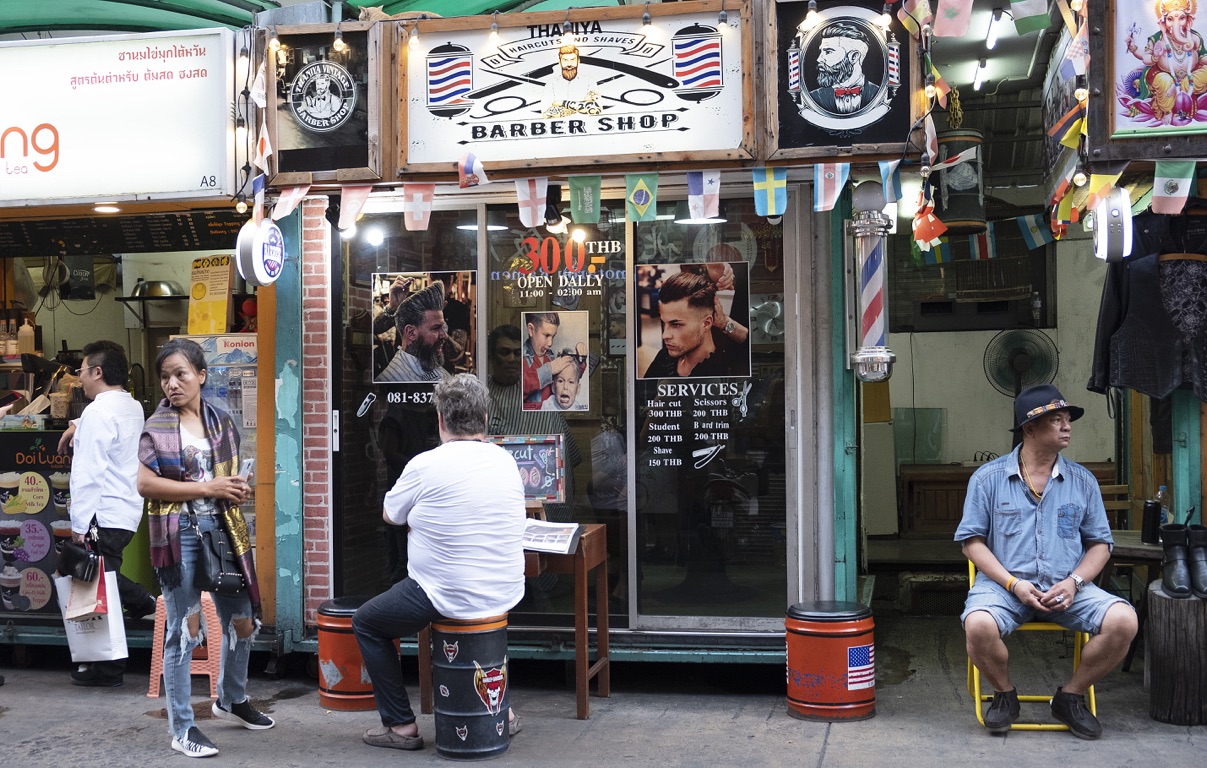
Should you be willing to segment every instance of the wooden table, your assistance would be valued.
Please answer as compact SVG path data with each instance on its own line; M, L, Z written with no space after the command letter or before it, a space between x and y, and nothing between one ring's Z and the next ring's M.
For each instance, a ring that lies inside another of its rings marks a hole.
M589 719L589 688L592 677L598 677L598 696L610 698L610 678L606 528L605 524L582 524L582 531L575 551L567 554L540 553L539 558L532 556L537 553L526 552L526 577L534 577L544 572L574 574L575 652L577 719ZM429 715L433 710L433 697L431 683L431 649L430 626L418 633L418 645L421 712ZM588 575L596 571L596 661L591 665L588 644Z
M1121 668L1124 672L1129 671L1140 638L1143 634L1145 620L1148 612L1147 597L1148 591L1147 586L1160 577L1160 570L1163 557L1162 545L1141 543L1140 531L1128 530L1112 530L1111 534L1115 541L1111 556L1098 579L1100 586L1108 586L1116 564L1121 563L1133 565L1145 569L1145 589L1137 604L1138 631L1130 646Z

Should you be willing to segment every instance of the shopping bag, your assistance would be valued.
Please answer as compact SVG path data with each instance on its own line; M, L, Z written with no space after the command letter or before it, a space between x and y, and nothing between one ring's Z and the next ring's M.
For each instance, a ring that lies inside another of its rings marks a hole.
M64 626L73 662L109 661L127 658L128 652L125 629L117 591L117 574L113 572L103 572L103 578L98 578L98 582L104 580L108 612L90 619L78 620L66 618L66 608L73 587L71 577L61 576L54 578L58 599L64 614Z
M99 577L99 573L104 573L103 558L100 558L98 578L88 581L83 581L72 578L68 598L64 606L64 618L70 620L85 620L104 615L108 612L108 600L107 579Z

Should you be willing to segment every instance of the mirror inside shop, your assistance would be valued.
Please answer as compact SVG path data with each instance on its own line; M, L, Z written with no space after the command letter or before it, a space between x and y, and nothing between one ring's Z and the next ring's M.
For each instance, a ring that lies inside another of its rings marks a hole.
M331 283L343 286L344 303L337 317L343 369L335 400L344 417L335 483L336 592L373 595L406 575L405 535L381 524L381 502L410 457L439 443L429 379L466 371L486 378L491 396L491 435L559 435L566 478L560 496L543 504L548 521L606 524L610 612L618 626L699 626L781 616L787 589L784 406L783 227L756 215L751 200L723 199L721 217L704 221L689 220L685 201L659 201L655 221L626 222L623 200L604 200L599 223L578 225L554 215L553 226L525 227L513 202L432 211L427 231L407 232L397 212L367 213L342 240ZM402 338L390 315L392 290L413 295L438 282L442 285L445 333L426 345ZM540 625L543 617L574 611L572 577L548 573L529 579L524 600L512 613L512 622ZM546 385L535 373L542 360L569 362ZM680 349L717 348L692 370ZM685 297L708 294L707 308L699 309ZM679 284L694 286L672 301ZM716 330L700 330L703 316Z

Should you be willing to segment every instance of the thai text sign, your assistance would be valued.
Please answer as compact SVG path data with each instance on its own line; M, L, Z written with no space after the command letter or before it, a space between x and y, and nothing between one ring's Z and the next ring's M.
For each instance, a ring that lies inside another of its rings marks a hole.
M0 43L0 70L12 75L6 79L5 109L0 114L0 205L129 199L136 193L141 200L215 197L232 195L233 132L228 115L233 66L231 31L217 29L191 32Z
M486 29L425 33L421 45L407 49L407 164L448 163L470 151L487 164L559 157L609 158L633 154L735 150L743 144L743 95L741 18L736 11L721 25L715 12L656 16L648 28L635 16L573 22L574 40L563 38L560 22L502 28L495 43Z

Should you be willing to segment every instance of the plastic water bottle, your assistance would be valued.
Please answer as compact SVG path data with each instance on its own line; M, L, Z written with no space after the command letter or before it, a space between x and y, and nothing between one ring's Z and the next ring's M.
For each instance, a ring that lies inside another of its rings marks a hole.
M1161 525L1165 525L1171 522L1169 509L1170 495L1166 485L1160 485L1156 495L1156 500L1160 506L1160 517Z

